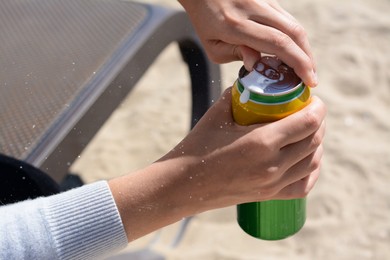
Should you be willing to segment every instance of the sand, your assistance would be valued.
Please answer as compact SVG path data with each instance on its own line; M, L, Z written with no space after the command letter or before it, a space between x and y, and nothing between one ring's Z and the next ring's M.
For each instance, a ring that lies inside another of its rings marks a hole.
M313 92L325 101L328 107L327 128L323 166L320 179L308 198L307 207L308 211L306 225L297 235L281 241L270 242L254 239L243 233L237 225L235 207L210 211L196 216L191 221L180 244L173 248L169 244L179 227L177 223L130 244L126 252L140 249L159 234L159 239L152 245L152 249L168 259L333 259L390 259L390 56L390 0L359 1L355 0L336 1L282 0L281 5L297 18L306 29L317 61L320 84ZM73 167L73 172L80 174L86 183L102 179L107 179L127 173L151 163L171 148L187 133L189 124L189 82L187 72L176 47L172 45L167 48L139 84L136 89L121 105ZM221 65L223 87L231 86L236 77L240 62ZM152 2L175 6L179 6L175 1L162 0ZM170 90L157 95L157 89L162 88ZM151 106L150 97L154 100Z

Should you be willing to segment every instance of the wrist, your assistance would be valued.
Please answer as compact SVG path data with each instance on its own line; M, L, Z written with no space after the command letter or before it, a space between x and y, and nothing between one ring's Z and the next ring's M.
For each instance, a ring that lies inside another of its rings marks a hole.
M191 200L192 188L190 188L186 180L188 173L188 168L182 160L187 160L184 158L176 158L157 162L144 169L109 181L109 185L113 195L129 240L132 241L153 231L178 221L185 217L195 214L197 206Z

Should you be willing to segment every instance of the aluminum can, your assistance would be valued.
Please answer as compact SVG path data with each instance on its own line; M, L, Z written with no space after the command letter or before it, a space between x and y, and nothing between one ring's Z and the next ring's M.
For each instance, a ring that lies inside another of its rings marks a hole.
M257 63L251 72L246 71L243 66L239 72L239 76L232 88L232 108L234 120L241 125L248 125L258 123L265 123L275 121L285 117L303 108L310 102L311 96L309 87L304 84L294 72L292 68L289 67L276 57L272 56L264 56ZM271 200L267 201L246 203L237 205L237 219L238 223L243 230L250 235L257 238L267 240L277 240L285 238L294 234L302 228L306 219L306 197L301 199L283 200Z

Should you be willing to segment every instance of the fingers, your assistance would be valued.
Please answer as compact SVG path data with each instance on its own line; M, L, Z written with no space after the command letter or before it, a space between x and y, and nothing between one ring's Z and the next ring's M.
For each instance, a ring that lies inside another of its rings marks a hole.
M284 32L290 36L304 51L310 58L315 72L316 68L316 65L314 59L314 57L311 51L310 45L308 40L307 35L304 29L296 19L279 5L278 2L274 1L275 2L270 2L269 4L282 15L286 17L287 21L287 23L285 24L281 24L281 27L277 27L280 28Z
M247 70L252 71L253 59L258 58L260 53L265 53L277 55L281 60L294 69L298 76L308 85L314 87L319 83L315 71L315 63L306 32L300 23L291 15L282 8L275 2L267 1L269 2L257 2L241 10L243 18L241 18L239 22L233 19L227 19L226 22L230 28L235 28L235 31L226 31L225 38L222 35L219 42L215 42L221 47L221 43L225 44L230 43L223 48L214 48L213 56L221 62L226 62L231 53L235 53L231 60L243 60ZM237 46L244 46L252 50L250 55L246 55L245 49L236 51L224 52L227 48L236 50ZM219 56L225 58L220 60Z
M323 153L323 148L321 144L315 151L305 158L294 165L284 173L282 179L281 177L280 183L286 190L282 192L286 194L287 189L288 190L297 192L297 190L290 189L292 188L288 186L294 185L297 181L301 185L303 185L299 181L304 179L309 180L307 179L313 172L317 172L319 170ZM309 190L298 190L301 193L308 191ZM297 186L300 187L302 186Z
M270 26L263 25L256 22L248 22L241 32L243 34L239 38L247 46L260 52L276 55L285 63L294 69L295 73L301 78L304 83L312 87L316 86L318 84L318 80L314 71L314 62L306 36L301 26L296 24L281 29Z
M256 1L252 0L208 1L201 1L179 0L189 15L209 58L216 63L224 63L236 60L243 60L247 70L252 70L253 65L253 60L260 57L261 53L273 54L277 56L293 69L302 80L308 85L312 87L317 85L317 78L315 72L315 64L306 33L302 26L298 23L296 19L282 8L277 2L272 0Z
M257 61L260 60L261 56L261 54L255 50L246 46L236 46L238 47L234 49L237 51L237 55L243 60L245 68L248 71L252 71L253 68Z
M311 135L321 127L325 118L326 114L326 108L324 103L317 97L313 96L310 104L301 110L285 118L268 125L265 127L271 128L269 132L273 133L273 137L277 145L281 149L286 146L300 141Z
M281 157L284 158L283 163L288 166L293 165L305 158L317 149L322 143L325 133L325 121L323 121L319 129L304 139L296 143L291 144L284 147L280 150Z
M254 49L244 45L240 45L230 44L223 41L217 40L212 40L214 41L203 42L208 57L214 62L220 64L238 60L242 60L247 71L251 71L258 60L260 60L261 56L260 52Z
M273 184L277 187L282 187L276 194L273 194L271 199L287 199L302 198L306 196L311 191L319 177L320 173L321 160L323 153L323 149L321 145L317 150L295 165L285 172L278 182L277 185Z
M316 86L318 82L315 72L315 63L306 32L300 23L291 15L280 6L276 1L272 2L271 1L265 6L266 10L262 12L258 11L259 15L252 17L253 21L266 25L272 28L274 28L283 33L284 34L275 34L274 38L270 38L271 42L271 53L276 55L288 65L293 68L300 78L309 86Z
M308 144L308 148L301 147L302 150L296 149L295 155L294 153L286 154L281 154L280 157L283 162L278 164L285 164L279 168L280 175L271 182L268 183L266 189L273 199L288 199L300 197L304 197L312 188L319 172L319 170L323 153L323 147L321 143L315 145L316 141L311 144ZM304 140L300 145L304 145L308 141ZM323 136L323 133L318 133L319 136ZM318 141L322 142L322 138L319 138ZM274 191L278 191L275 196ZM293 153L293 150L289 151ZM295 161L297 163L291 163Z
M320 173L320 168L318 168L309 175L306 177L296 182L291 184L280 191L275 197L275 199L285 199L302 198L306 197L308 194L313 188L319 177Z
M250 19L256 22L279 30L284 33L288 36L308 55L311 60L313 60L313 56L311 51L309 42L305 30L299 22L295 18L282 8L275 2L264 6L266 10L260 11L260 10L255 14Z

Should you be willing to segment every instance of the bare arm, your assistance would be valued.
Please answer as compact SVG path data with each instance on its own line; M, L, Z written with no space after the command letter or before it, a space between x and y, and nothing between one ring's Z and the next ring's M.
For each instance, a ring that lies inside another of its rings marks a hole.
M312 103L305 109L277 122L263 125L241 126L234 123L231 113L230 91L226 91L220 99L205 115L187 137L165 156L145 169L111 180L109 184L118 207L129 241L136 239L155 230L189 216L212 209L219 208L246 202L273 199L286 199L306 196L318 178L322 151L322 141L324 134L325 107L319 99L314 96Z

